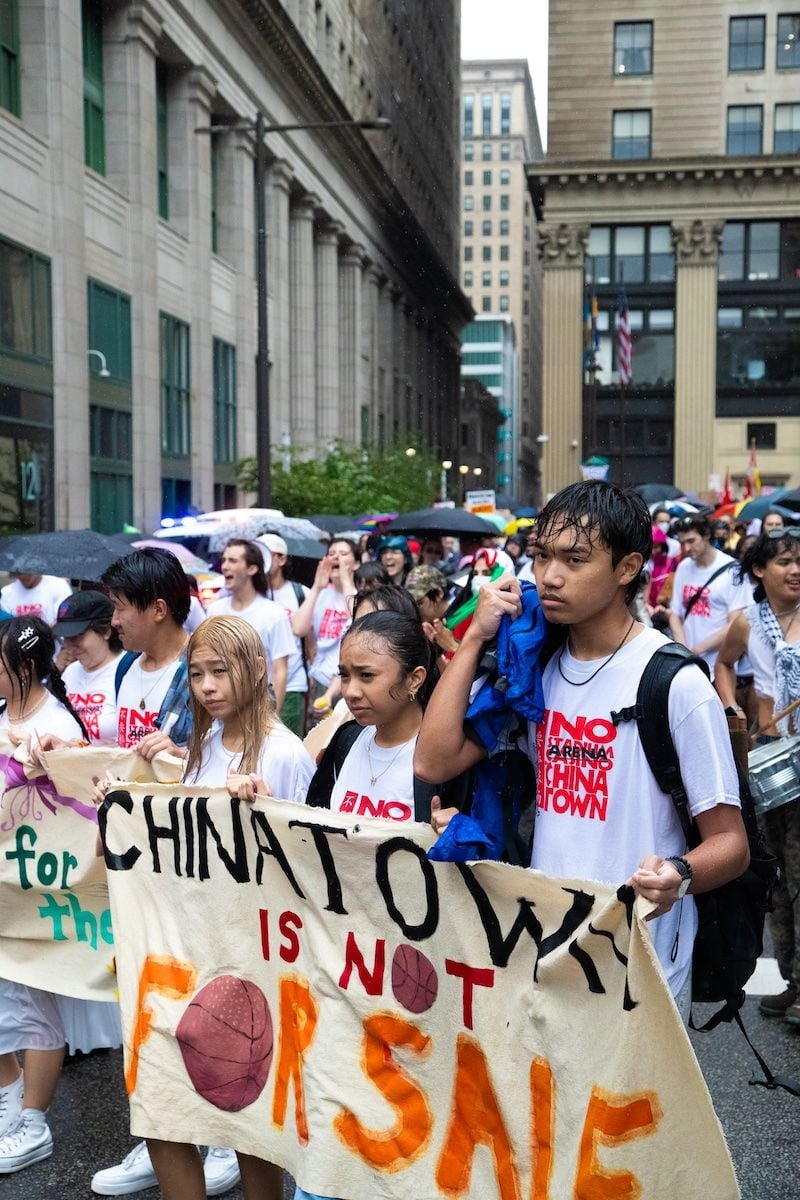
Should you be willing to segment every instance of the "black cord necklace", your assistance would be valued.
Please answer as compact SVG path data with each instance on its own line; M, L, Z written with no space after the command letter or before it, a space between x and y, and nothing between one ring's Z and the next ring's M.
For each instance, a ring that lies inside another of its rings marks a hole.
M585 679L578 682L569 679L564 673L561 664L562 657L564 652L567 648L567 643L565 643L560 652L557 661L557 669L562 679L569 684L577 687L584 686L591 682L612 660L622 648L627 640L636 622L636 618L634 617L620 642L613 652L604 660L592 674Z

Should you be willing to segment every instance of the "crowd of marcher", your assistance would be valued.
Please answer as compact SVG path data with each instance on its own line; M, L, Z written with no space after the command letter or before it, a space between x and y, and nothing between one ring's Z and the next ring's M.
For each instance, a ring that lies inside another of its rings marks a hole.
M178 560L165 549L141 548L113 564L95 589L78 591L45 576L19 576L0 593L8 618L0 624L0 726L18 740L118 745L150 758L165 750L183 761L183 781L224 788L245 803L264 795L344 812L381 812L386 821L426 821L444 835L457 814L469 810L474 768L498 749L481 738L468 713L485 669L485 653L503 625L531 613L530 672L542 691L544 715L536 727L510 713L501 743L530 760L537 774L523 808L536 818L529 865L552 876L630 883L653 906L652 937L677 1007L688 1020L696 913L692 897L741 874L748 856L724 707L745 715L757 739L788 738L796 729L793 713L772 722L800 693L800 531L769 514L758 533L659 508L652 515L639 495L594 481L564 489L530 523L509 537L407 537L379 530L359 542L334 536L309 588L294 582L286 542L276 534L228 541L220 560L226 594L193 621L188 580ZM65 1052L120 1044L117 1006L92 1004L0 980L0 1174L19 1170L53 1153L48 1117ZM248 1200L282 1197L282 1173L266 1161L213 1146L202 1159L196 1147L148 1139L117 1165L99 1168L90 1185L100 1195L124 1195L158 1183L166 1200L191 1200L224 1193L240 1180ZM679 673L670 692L669 723L701 844L689 850L670 799L658 787L644 757L635 722L611 726L609 714L632 707L645 665L668 637L684 643L709 666L715 686L696 665ZM800 932L795 915L800 878L800 802L768 813L769 843L787 868L772 931L786 990L761 1000L762 1012L800 1024ZM597 810L582 803L580 767L598 765L590 728L609 728ZM112 781L98 783L96 802Z

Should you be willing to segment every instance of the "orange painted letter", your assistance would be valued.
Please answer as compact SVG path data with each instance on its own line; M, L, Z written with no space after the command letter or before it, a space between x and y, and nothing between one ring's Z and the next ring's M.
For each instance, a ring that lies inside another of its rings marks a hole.
M318 1007L311 994L307 980L282 976L280 980L280 1030L275 1088L273 1102L273 1121L277 1127L283 1128L285 1122L290 1079L293 1085L295 1108L295 1119L299 1142L305 1145L308 1141L308 1131L302 1075L302 1064L303 1056L313 1039L317 1023Z
M457 1040L457 1062L451 1113L447 1132L436 1169L436 1183L447 1196L462 1196L469 1190L475 1146L480 1143L488 1146L492 1153L500 1200L520 1200L519 1183L510 1139L501 1115L484 1054L476 1040L469 1035L460 1033Z
M334 1127L342 1142L370 1165L386 1172L397 1171L410 1164L426 1149L432 1132L433 1118L425 1095L405 1070L395 1062L389 1051L390 1046L408 1047L421 1057L430 1051L430 1039L415 1026L402 1019L385 1014L377 1014L364 1019L364 1047L361 1067L398 1115L394 1126L384 1132L365 1128L352 1111L344 1110L334 1119Z
M530 1077L532 1104L531 1122L532 1182L531 1200L549 1200L549 1191L553 1166L555 1127L555 1084L549 1063L543 1058L535 1058L531 1064Z
M636 1200L643 1195L642 1185L632 1173L625 1171L607 1171L600 1164L597 1153L599 1145L616 1145L654 1132L662 1115L655 1093L646 1093L630 1096L614 1095L594 1086L590 1099L580 1143L579 1158L574 1191L574 1200Z
M196 987L197 971L193 965L167 956L147 955L139 977L137 1004L125 1081L128 1095L135 1091L141 1046L150 1034L154 1015L152 1009L143 1007L149 992L154 991L173 999L181 999L192 993Z

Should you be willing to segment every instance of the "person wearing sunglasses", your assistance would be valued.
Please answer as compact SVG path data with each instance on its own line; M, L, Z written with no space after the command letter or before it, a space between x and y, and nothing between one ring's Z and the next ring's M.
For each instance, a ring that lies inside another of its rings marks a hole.
M727 630L735 613L752 602L750 590L735 578L732 570L737 560L712 545L712 528L708 520L699 513L680 518L672 527L679 540L684 557L676 569L669 620L670 629L675 640L686 645L696 654L705 659L712 671Z

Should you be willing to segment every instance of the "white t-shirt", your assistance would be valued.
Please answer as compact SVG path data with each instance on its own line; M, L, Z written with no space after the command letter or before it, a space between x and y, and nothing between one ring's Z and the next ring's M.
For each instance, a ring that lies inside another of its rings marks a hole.
M644 856L654 853L665 857L685 853L686 845L671 797L659 789L650 770L633 720L614 725L610 713L634 704L643 669L657 648L668 640L658 631L646 629L629 643L590 682L586 682L602 661L576 661L567 650L549 662L544 672L545 718L536 730L537 808L531 866L553 877L593 879L617 885L627 882ZM669 721L693 817L722 803L739 806L739 789L723 707L700 668L688 667L678 672L669 693ZM687 896L666 914L649 923L655 947L674 995L681 990L689 971L696 926L696 911L692 896ZM670 955L679 930L678 952L674 963Z
M115 694L115 677L121 653L114 656L110 661L91 671L85 669L80 662L76 661L68 665L62 674L70 701L85 725L90 739L94 744L117 745L117 708Z
M716 578L709 589L705 586L713 574L727 562L733 564L736 560L718 550L711 564L700 568L689 558L682 559L676 570L670 609L683 619L687 645L691 647L700 643L726 626L733 611L747 607L752 601L752 589L737 582L737 573L732 566ZM713 668L719 653L719 649L703 653L701 657ZM697 601L693 604L689 616L684 618L686 606L695 593L701 593Z
M306 693L308 689L308 683L306 673L303 664L301 639L293 635L294 645L294 652L289 658L286 692ZM300 606L292 582L286 581L278 588L273 590L272 599L286 611L290 624L293 616ZM309 589L302 585L297 585L301 588L304 599Z
M0 728L8 728L20 732L35 734L40 737L46 733L50 733L63 740L71 741L83 737L80 727L71 714L55 696L49 694L43 706L23 721L11 723L5 709L0 715Z
M358 736L347 754L331 793L330 806L332 811L349 812L364 816L381 817L396 821L410 821L415 820L413 758L417 735L402 745L385 748L375 744L375 727L367 726ZM374 775L376 783L371 782Z
M274 659L285 657L289 658L294 651L294 637L288 617L284 609L273 601L259 594L247 608L239 609L233 608L233 599L229 596L218 599L207 608L207 616L236 616L248 622L258 633L264 646L270 683L273 677L272 664Z
M184 630L190 634L202 623L206 616L206 611L198 597L193 594L190 597L190 605L189 614L183 625Z
M117 723L117 745L122 748L134 748L144 737L158 730L155 722L179 664L179 657L155 671L145 671L140 667L140 658L133 662L122 679L116 703Z
M256 774L267 782L275 798L304 803L310 781L315 771L315 765L299 738L280 723L275 723L262 746ZM200 765L194 774L183 782L211 787L223 787L230 773L239 771L241 759L240 753L227 751L222 742L222 723L215 722L204 743Z
M55 623L58 609L62 601L72 593L72 589L66 581L57 577L44 575L35 587L26 589L19 579L15 579L0 591L0 606L13 616L24 616L29 615L39 617L51 626Z
M340 644L346 631L352 620L351 613L346 596L330 584L320 591L314 606L312 622L316 641L316 655L310 670L310 676L327 688L338 667Z

